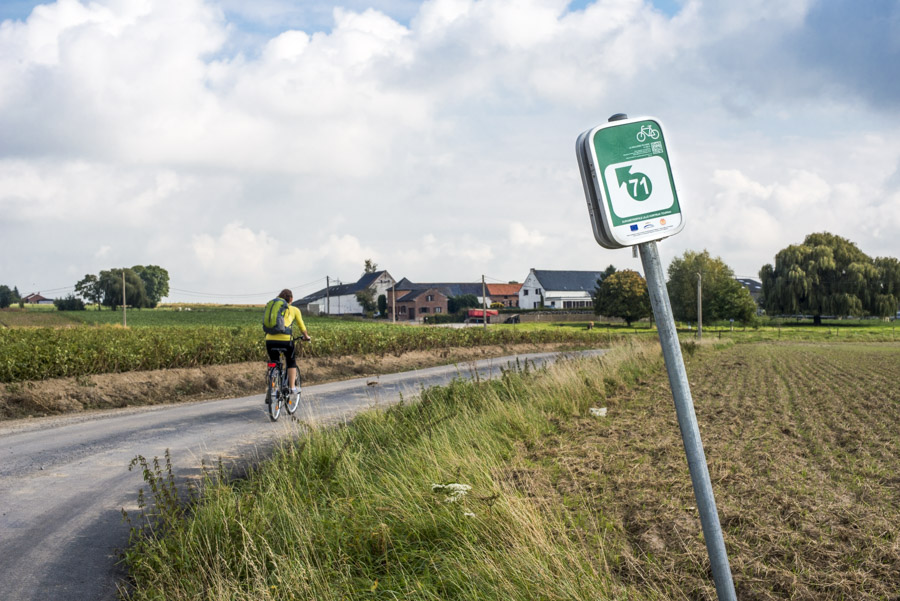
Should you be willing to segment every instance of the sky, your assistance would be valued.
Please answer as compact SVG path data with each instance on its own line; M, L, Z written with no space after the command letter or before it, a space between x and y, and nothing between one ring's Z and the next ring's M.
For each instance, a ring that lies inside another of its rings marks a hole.
M84 275L120 266L158 264L171 274L168 301L262 303L288 286L298 298L334 281L356 282L368 258L400 280L522 282L530 269L601 270L608 265L642 271L630 249L604 250L594 241L575 154L576 137L616 113L657 118L663 125L685 223L684 231L658 243L664 266L690 249L723 258L738 276L755 277L780 249L824 230L850 239L871 256L900 256L900 7L897 0L748 0L737 2L694 0L352 0L314 3L283 0L65 0L44 4L23 0L0 0L0 284L51 297L65 296Z

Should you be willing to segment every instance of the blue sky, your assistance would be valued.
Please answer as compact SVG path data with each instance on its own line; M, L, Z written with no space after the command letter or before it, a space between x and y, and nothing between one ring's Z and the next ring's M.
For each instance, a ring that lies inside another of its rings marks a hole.
M604 251L593 242L573 149L576 136L616 112L655 116L665 124L686 221L685 231L660 243L664 262L691 248L721 256L740 275L753 276L778 250L817 230L849 237L871 256L900 255L900 143L893 134L900 124L900 7L884 0L750 0L740 3L698 1L566 0L352 0L339 4L232 0L62 1L41 6L13 0L0 3L0 283L24 292L64 290L86 274L119 265L158 264L170 270L173 289L209 293L209 300L261 301L286 285L315 285L326 277L355 281L368 257L399 277L422 281L522 280L530 269L640 268L629 251ZM172 300L203 300L202 296L173 293Z

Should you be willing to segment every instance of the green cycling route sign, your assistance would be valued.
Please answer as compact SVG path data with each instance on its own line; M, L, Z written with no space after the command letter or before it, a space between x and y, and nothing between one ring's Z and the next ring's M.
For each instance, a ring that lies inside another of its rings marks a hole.
M684 224L671 168L668 149L662 127L657 119L645 117L612 121L582 133L576 143L576 151L595 237L602 246L609 248L621 248L671 236L681 231Z

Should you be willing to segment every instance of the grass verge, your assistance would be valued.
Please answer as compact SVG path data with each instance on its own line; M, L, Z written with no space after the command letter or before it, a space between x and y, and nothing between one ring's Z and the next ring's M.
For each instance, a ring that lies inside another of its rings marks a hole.
M657 345L632 342L601 359L564 363L536 373L508 374L498 381L428 390L421 401L363 415L341 428L310 431L308 436L279 450L273 460L239 481L212 479L194 504L171 503L163 494L159 512L147 508L152 529L135 530L124 560L133 580L127 599L627 599L631 600L716 599L671 398ZM894 600L900 590L900 437L900 396L895 379L900 370L900 346L893 344L742 344L709 342L684 348L688 372L738 594L741 600ZM597 405L609 409L605 417L591 415ZM150 480L160 482L160 469L150 470Z
M624 380L659 364L658 350L653 345L629 344L612 351L602 362L586 361L561 364L540 375L508 373L500 380L477 384L459 382L423 393L422 401L364 414L342 428L310 431L302 440L285 446L261 469L242 481L209 483L201 499L189 508L155 515L156 528L136 532L124 560L135 582L128 599L526 599L612 598L602 546L605 524L599 515L588 525L573 517L547 484L550 475L527 459L527 450L558 429L560 421L584 413Z

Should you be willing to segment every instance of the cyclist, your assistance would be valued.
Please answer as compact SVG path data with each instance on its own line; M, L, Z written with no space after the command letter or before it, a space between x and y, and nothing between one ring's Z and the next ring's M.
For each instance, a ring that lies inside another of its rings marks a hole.
M266 334L265 344L270 361L277 362L279 350L283 350L287 359L288 377L291 388L291 393L295 398L299 391L296 380L298 371L295 355L296 350L291 334ZM299 309L291 304L293 300L292 290L284 289L278 296L287 302L288 308L284 315L284 321L285 327L291 327L295 322L302 333L301 339L305 341L311 340Z

